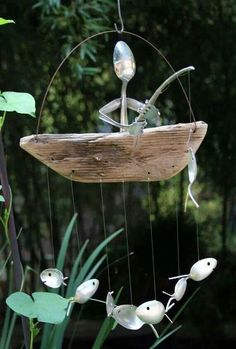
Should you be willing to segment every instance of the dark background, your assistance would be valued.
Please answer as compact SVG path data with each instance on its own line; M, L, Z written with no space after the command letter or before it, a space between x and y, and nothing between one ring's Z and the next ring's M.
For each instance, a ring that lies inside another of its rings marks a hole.
M217 269L209 278L201 283L201 289L178 320L183 326L178 333L159 347L164 348L231 348L235 340L236 286L235 280L236 252L235 234L236 144L235 140L236 124L235 112L236 108L236 2L232 0L204 0L133 1L122 1L122 12L126 30L139 34L154 43L165 55L176 70L189 65L195 66L196 71L191 74L191 95L192 105L196 118L208 123L208 133L197 155L199 170L194 190L201 207L197 211L190 202L188 212L184 215L183 208L188 181L186 170L171 180L150 184L158 299L166 302L161 290L171 291L173 285L166 280L177 273L177 223L179 232L180 260L180 271L186 274L197 259L197 229L200 241L200 257L214 257L218 259ZM25 91L35 96L38 114L43 95L50 78L60 61L71 48L86 37L100 31L113 28L113 23L118 21L115 0L65 1L53 0L31 1L27 0L17 1L9 0L1 4L0 17L15 19L16 24L2 27L0 35L0 60L1 64L0 85L2 91ZM128 95L140 100L150 97L158 85L171 74L171 70L159 55L142 41L126 34L119 36L115 33L91 40L88 44L71 56L58 75L50 91L41 122L41 132L49 133L86 132L104 131L104 125L98 118L98 109L112 99L119 97L121 84L113 72L112 54L115 43L120 38L128 43L135 56L137 68L136 76L128 85ZM49 242L50 230L47 171L42 165L19 148L19 138L35 133L37 120L10 113L7 118L3 133L18 230L24 228L19 241L24 266L28 265L38 271L52 264L52 249ZM132 282L134 305L153 298L153 282L151 258L147 183L126 183L125 187L130 251L135 252L131 259ZM103 238L100 185L73 183L76 210L79 214L78 229L80 240L91 239L91 248L95 247ZM74 210L71 183L53 172L49 171L54 250L57 257L62 236ZM189 122L189 108L176 81L159 99L157 105L161 112L164 123ZM124 225L122 184L103 184L104 206L108 235ZM105 310L99 306L88 305L84 313L85 329L74 336L77 348L89 348L105 315ZM142 337L139 332L129 332L119 328L111 336L103 348L147 348L154 339L147 326ZM111 268L111 280L114 291L124 286L121 301L125 303L129 297L129 285L126 259ZM126 254L125 237L120 237L109 245L109 257L112 261ZM1 275L1 318L4 318L4 301L7 295L8 273ZM25 290L31 292L40 289L38 274L31 273ZM107 291L107 274L102 272L98 296L104 299ZM76 244L72 243L71 253L68 257L67 267L69 271L76 253ZM189 281L188 292L189 297L200 284ZM188 89L188 78L182 78L183 84ZM7 255L1 254L2 264ZM4 244L4 237L1 233L0 240Z

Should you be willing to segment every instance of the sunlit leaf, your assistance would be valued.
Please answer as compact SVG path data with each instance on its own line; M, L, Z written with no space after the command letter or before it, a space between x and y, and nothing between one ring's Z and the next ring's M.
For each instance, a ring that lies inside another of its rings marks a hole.
M2 92L0 96L0 110L8 112L12 112L14 111L21 114L27 114L33 117L35 117L35 112L36 110L35 105L35 101L32 95L28 94L29 93L15 92Z
M11 23L16 23L12 20L6 19L0 17L0 25L3 25Z

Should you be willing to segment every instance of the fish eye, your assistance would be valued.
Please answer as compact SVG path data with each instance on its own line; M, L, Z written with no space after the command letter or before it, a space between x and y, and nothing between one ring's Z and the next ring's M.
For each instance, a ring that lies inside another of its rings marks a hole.
M148 310L150 310L150 307L145 308Z
M95 282L93 282L93 285L95 285Z
M51 276L51 273L48 273L48 276Z
M207 262L208 267L211 263L209 262Z

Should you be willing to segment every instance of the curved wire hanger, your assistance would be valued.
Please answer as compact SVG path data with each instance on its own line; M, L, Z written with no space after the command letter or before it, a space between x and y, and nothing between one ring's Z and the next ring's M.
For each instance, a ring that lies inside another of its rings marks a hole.
M118 34L122 34L122 33L124 30L124 25L122 16L121 11L121 9L120 0L117 0L117 6L119 18L121 26L121 29L118 29L117 25L115 22L114 25L115 29Z

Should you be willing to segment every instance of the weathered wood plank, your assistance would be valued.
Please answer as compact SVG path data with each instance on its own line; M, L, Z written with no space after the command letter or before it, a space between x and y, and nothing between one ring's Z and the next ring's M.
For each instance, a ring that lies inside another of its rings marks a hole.
M138 138L125 133L118 132L116 133L74 134L48 134L32 135L20 139L20 146L30 154L61 175L75 181L91 183L100 182L101 179L103 182L140 181L157 181L167 179L175 175L179 172L187 165L188 159L188 143L190 131L194 129L194 123L178 124L145 129L143 135ZM201 121L196 123L197 129L191 136L189 146L196 152L203 140L207 130L207 124Z

